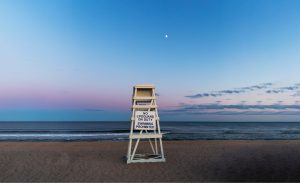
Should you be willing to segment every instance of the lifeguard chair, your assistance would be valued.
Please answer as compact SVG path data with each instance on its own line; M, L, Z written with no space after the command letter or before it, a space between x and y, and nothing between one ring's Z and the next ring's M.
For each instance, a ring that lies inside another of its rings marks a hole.
M158 114L156 98L155 87L154 85L137 85L133 87L132 108L131 127L129 137L129 142L127 156L127 164L131 163L142 162L165 162L165 158L163 149L162 138L162 134L160 128L159 118ZM151 153L141 154L135 154L138 147L139 143L141 139L148 140L152 151ZM133 141L135 141L135 144L133 150L132 147Z

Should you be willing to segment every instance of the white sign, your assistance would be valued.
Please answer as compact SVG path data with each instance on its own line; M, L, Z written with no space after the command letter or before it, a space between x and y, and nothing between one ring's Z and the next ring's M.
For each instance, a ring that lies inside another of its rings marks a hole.
M155 112L153 111L136 111L135 114L135 129L138 130L156 130L155 116Z

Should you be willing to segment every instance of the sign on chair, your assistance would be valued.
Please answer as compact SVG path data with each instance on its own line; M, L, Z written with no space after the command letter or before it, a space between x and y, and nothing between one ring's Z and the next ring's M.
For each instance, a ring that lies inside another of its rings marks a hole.
M129 138L129 142L127 156L127 163L144 162L165 162L164 152L163 151L162 138L162 134L160 128L157 106L156 102L155 87L152 85L137 85L133 87L132 109L131 126ZM139 143L141 139L148 140L152 151L151 153L143 154L138 154L136 153ZM132 147L134 140L135 144L132 150Z
M135 129L138 130L156 130L155 112L153 111L136 111L135 118Z

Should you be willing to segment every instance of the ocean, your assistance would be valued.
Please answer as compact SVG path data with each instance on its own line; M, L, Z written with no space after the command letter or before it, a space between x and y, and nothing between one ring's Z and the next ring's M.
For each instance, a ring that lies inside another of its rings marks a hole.
M160 122L164 140L300 140L300 122ZM128 140L130 122L0 122L0 141L124 141Z

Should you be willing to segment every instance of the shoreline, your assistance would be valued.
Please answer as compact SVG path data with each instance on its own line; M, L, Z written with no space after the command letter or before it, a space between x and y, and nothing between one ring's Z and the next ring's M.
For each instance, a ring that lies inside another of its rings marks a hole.
M0 181L27 182L48 181L61 182L65 181L90 182L100 181L127 182L138 182L142 181L151 182L163 182L174 181L178 182L197 181L273 181L300 181L300 161L299 157L300 151L300 140L182 140L178 141L163 141L166 158L166 163L139 163L127 165L124 158L127 152L127 148L128 142L95 141L87 142L0 142ZM143 142L137 151L145 152L149 152L150 148L148 142Z

